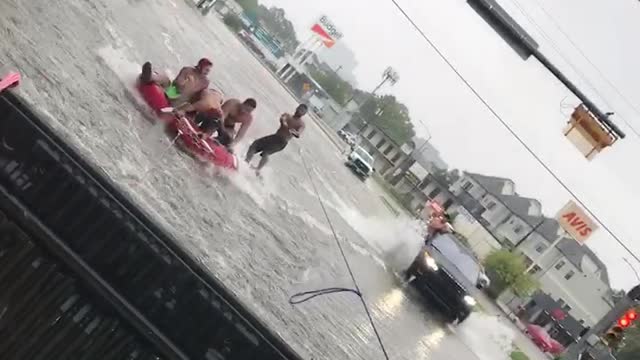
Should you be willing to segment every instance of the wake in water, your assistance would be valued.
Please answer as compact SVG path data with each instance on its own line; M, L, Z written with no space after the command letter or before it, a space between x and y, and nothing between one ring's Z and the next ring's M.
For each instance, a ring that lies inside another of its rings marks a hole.
M473 312L468 319L456 328L455 331L465 344L473 350L480 360L509 360L513 347L513 343L515 336L514 331L500 321L498 317L485 314L481 312ZM483 334L483 336L478 336L478 334Z

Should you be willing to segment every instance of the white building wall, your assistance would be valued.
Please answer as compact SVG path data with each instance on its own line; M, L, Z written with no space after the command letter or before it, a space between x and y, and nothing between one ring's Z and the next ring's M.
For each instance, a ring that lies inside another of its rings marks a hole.
M570 314L577 320L584 320L586 325L593 325L612 307L605 299L608 292L608 286L600 279L599 274L591 272L585 272L575 267L556 247L540 257L551 244L540 235L535 233L518 248L525 256L536 261L540 270L532 275L539 280L542 290L556 300L560 298L571 307ZM554 268L561 262L565 262L563 266L558 269ZM568 280L564 278L572 271L573 275Z
M531 231L532 227L519 217L512 215L510 219L506 223L501 224L497 227L495 232L497 237L502 241L515 245L525 237Z
M485 207L486 211L481 216L488 221L492 229L498 227L511 213L509 209L503 204L494 196L490 194L486 193L480 200L481 204Z

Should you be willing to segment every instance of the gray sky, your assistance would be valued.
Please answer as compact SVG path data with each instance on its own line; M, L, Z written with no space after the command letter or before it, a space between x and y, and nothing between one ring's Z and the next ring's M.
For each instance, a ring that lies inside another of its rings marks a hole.
M578 196L631 248L640 256L640 240L636 239L637 209L640 199L640 166L634 164L640 152L640 140L618 116L613 119L629 136L588 163L561 134L570 110L560 108L561 100L575 106L579 102L533 58L523 62L468 5L465 0L429 1L400 0L400 4L409 12L426 33L493 107ZM499 123L425 43L388 0L334 0L312 1L288 0L260 0L263 4L284 7L296 27L301 40L308 36L308 28L322 14L328 15L344 34L343 41L353 49L359 62L356 74L361 88L372 89L380 79L381 72L389 64L397 69L401 78L397 86L383 90L395 94L408 105L414 120L420 119L426 123L436 145L450 166L491 175L514 178L520 195L541 199L546 214L553 216L570 197ZM636 108L640 110L640 51L637 45L640 37L640 2L633 0L501 0L501 4L541 43L541 50L572 78L604 111L613 110L640 132L640 113L625 102L593 66L583 58L542 10L541 5L599 69ZM628 287L638 282L621 257L629 257L601 227L590 240L590 245L608 265L614 287ZM556 45L605 98L600 98L558 54L552 44ZM521 6L543 29L548 39L518 10ZM419 135L427 133L421 123L415 121Z

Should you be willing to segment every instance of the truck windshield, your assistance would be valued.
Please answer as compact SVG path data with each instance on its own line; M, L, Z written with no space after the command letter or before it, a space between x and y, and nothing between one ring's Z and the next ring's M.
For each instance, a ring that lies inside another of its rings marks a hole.
M475 258L461 245L449 236L445 235L441 235L436 237L433 241L433 246L443 255L469 280L474 284L476 283L480 275L481 270L479 265Z
M371 165L373 163L373 159L371 155L364 150L364 149L360 147L355 150L356 154L360 156L364 162L365 161L368 165Z

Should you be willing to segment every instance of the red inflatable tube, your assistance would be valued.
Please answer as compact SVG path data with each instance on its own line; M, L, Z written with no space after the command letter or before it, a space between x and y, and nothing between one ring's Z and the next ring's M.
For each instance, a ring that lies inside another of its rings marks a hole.
M172 114L163 113L161 110L172 106L166 97L163 89L159 86L155 84L139 84L138 89L145 102L151 107L162 120L166 122L170 130L179 135L179 139L186 150L197 157L211 163L215 166L235 170L238 168L238 161L236 156L228 151L227 148L220 144L215 139L207 138L203 138L201 132L190 119L183 117L178 117Z

